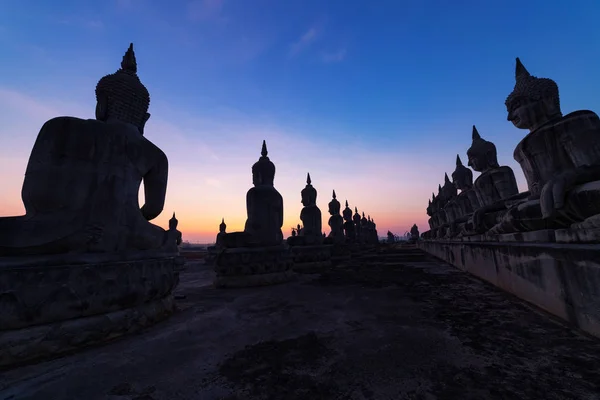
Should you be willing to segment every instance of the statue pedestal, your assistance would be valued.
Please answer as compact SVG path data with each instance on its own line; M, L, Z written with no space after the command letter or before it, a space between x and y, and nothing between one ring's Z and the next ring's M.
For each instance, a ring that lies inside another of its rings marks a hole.
M208 247L207 248L207 255L205 259L205 265L212 265L215 263L219 249L215 246L210 246Z
M331 261L334 266L338 265L351 259L351 250L349 246L344 244L334 244L331 251Z
M293 270L299 273L320 273L332 266L332 245L308 245L306 246L295 246L291 247L291 253L292 251L294 261Z
M169 316L174 308L172 292L178 283L178 274L175 269L175 256L152 252L118 255L97 254L65 255L41 257L0 257L0 350L0 367L19 364L62 354L82 347L107 341L122 335L138 331Z
M221 251L218 255L215 264L216 277L214 283L216 288L227 288L240 287L263 286L281 283L289 281L293 279L295 275L292 269L293 263L293 259L289 246L283 245L264 247L250 247L228 248Z

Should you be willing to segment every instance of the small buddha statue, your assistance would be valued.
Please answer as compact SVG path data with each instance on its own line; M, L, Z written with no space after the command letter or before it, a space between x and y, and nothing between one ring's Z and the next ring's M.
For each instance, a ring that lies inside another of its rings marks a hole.
M322 215L320 209L316 206L317 194L316 189L312 186L311 181L310 174L307 174L307 183L305 188L301 192L301 200L304 207L301 211L300 218L302 220L304 228L303 227L301 236L304 238L304 244L309 245L318 244L322 244Z
M164 153L144 136L144 127L150 116L148 112L150 97L148 91L137 76L137 64L132 43L124 56L119 70L100 79L96 87L96 120L87 120L71 117L57 117L46 122L40 130L29 159L22 189L22 197L26 212L24 216L0 218L0 256L34 255L68 253L100 253L160 249L167 241L165 229L149 223L162 212L165 200L168 172L168 160ZM138 201L139 188L144 181L145 203L140 209Z
M224 218L222 218L222 221L219 226L219 232L216 237L216 247L221 248L225 247L225 239L227 234L226 232L226 228L227 226L224 221Z
M473 126L472 135L472 145L467 151L467 155L469 160L468 164L472 169L481 173L479 177L474 181L473 187L480 207L474 212L471 223L468 225L466 233L482 233L488 230L495 224L498 217L498 204L503 208L504 202L511 199L518 194L518 189L514 173L510 167L506 166L501 166L498 164L496 147L493 143L483 139L480 135L475 126Z
M347 243L354 243L356 240L356 235L355 226L352 218L353 216L352 210L349 207L347 199L345 203L345 208L343 211L343 216L344 222L343 226Z
M365 215L364 211L363 210L361 221L360 219L361 242L366 244L369 243L369 222Z
M263 140L261 155L258 161L252 166L253 184L254 186L248 191L246 199L248 216L245 226L244 232L251 236L250 243L255 246L275 246L283 243L283 234L281 229L283 224L283 199L279 192L274 188L274 178L276 170L275 165L269 160L266 142Z
M353 216L353 221L355 228L356 243L362 243L361 221L361 217L357 209L357 207L355 207L355 213Z
M178 229L177 231L178 221L176 217L174 212L172 217L169 221L169 229L166 233L167 239L164 247L166 251L175 253L179 253L179 247L182 242L182 234Z
M379 239L377 231L377 227L375 222L374 219L371 219L371 224L373 239L373 241L375 244L379 243Z
M331 203L329 201L329 212L331 216L329 219L328 223L331 229L328 238L335 244L340 244L345 242L344 229L344 222L343 218L340 213L341 204L337 201L335 190L333 190Z
M297 229L293 228L291 230L291 235L292 237L296 237L296 230Z
M390 244L395 242L395 238L394 234L390 231L388 229L387 236L387 242L390 243Z
M300 236L302 232L302 228L300 224L297 224L296 231L298 236Z
M419 239L420 238L420 234L418 228L416 224L413 224L410 231L410 238L415 241Z
M573 112L563 117L560 105L558 86L552 79L533 77L517 57L515 72L515 87L505 102L508 114L507 118L515 127L530 131L515 148L514 157L521 166L528 185L528 191L522 194L525 199L511 205L507 204L509 209L500 222L490 231L494 233L506 233L571 227L584 228L580 223L600 213L600 195L597 185L591 182L600 181L600 120L594 112L585 110Z

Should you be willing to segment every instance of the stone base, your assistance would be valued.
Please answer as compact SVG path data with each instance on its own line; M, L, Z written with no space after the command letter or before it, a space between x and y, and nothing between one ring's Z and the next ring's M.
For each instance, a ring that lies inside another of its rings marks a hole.
M0 367L15 366L35 360L39 360L62 354L71 352L80 348L112 340L121 336L137 332L168 317L174 311L174 302L171 295L153 302L141 304L135 307L109 313L80 318L14 330L0 331Z
M341 244L333 245L331 253L331 259L332 265L336 266L351 259L351 249L346 245Z
M294 276L292 269L293 263L293 258L290 249L287 245L278 245L280 246L237 248L229 248L225 249L219 253L215 262L215 269L216 275L215 282L215 286L221 288L232 287L261 286L280 283L291 280Z
M492 242L425 240L417 244L419 248L457 267L491 283L557 316L590 334L600 337L600 244L533 243L500 241Z
M294 259L293 271L300 273L320 273L331 267L332 263L331 259L332 257L332 245L315 245L313 246L294 246L290 248Z
M7 263L0 257L0 368L56 355L91 344L95 344L139 329L164 318L172 312L173 306L172 292L178 283L178 273L175 267L175 257L129 261L120 261L121 256L113 255L114 262L106 262L108 255L102 255L103 262L71 265L52 265L52 257L47 257L42 265L36 266L25 256L20 267L14 257Z

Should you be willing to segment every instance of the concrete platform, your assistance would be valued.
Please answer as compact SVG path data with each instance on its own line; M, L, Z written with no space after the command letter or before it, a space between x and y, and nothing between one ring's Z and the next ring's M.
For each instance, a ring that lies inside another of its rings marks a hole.
M171 318L139 334L59 359L0 373L0 399L23 400L159 400L199 399L203 400L314 399L446 399L469 400L496 399L597 399L600 392L600 340L583 335L510 295L449 265L428 261L394 261L402 258L390 250L366 261L355 260L322 275L303 275L296 281L271 287L219 290L212 287L213 267L189 263L176 292L178 310Z

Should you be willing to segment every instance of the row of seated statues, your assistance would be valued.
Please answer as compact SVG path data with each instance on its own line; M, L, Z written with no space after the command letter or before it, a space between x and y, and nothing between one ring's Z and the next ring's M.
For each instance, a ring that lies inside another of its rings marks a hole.
M335 250L345 244L375 244L379 242L375 222L369 217L359 214L357 208L354 216L347 202L343 217L340 213L341 205L334 190L329 205L330 216L328 223L331 230L327 237L322 231L322 213L316 204L317 192L308 173L306 186L301 192L301 199L303 206L300 216L303 226L298 226L284 242L282 230L283 220L283 198L274 186L275 166L268 156L267 143L263 141L260 159L252 166L253 186L246 194L247 219L244 231L227 233L224 218L220 224L215 246L210 250L216 254L214 259L217 275L216 286L245 286L250 284L248 280L254 280L258 284L268 284L289 278L288 270L295 264L327 266L336 255Z
M520 165L529 189L520 193L513 169L498 164L496 147L491 141L484 140L474 125L472 131L472 143L467 152L468 166L464 166L459 154L456 158L456 167L452 175L452 182L445 174L444 185L438 185L438 193L432 195L427 208L430 230L422 235L427 239L472 237L478 235L516 234L551 230L563 233L566 241L579 241L598 242L600 225L600 120L594 112L585 110L577 111L563 116L560 105L558 87L554 80L532 76L517 57L514 88L506 100L507 118L516 128L528 130L528 134L518 143L514 151L514 158ZM473 170L481 173L473 183Z

